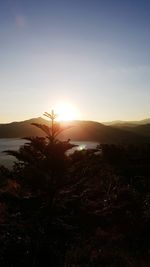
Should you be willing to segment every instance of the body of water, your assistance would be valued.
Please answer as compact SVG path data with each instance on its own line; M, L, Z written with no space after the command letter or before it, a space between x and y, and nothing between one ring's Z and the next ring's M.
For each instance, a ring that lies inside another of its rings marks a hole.
M15 161L15 158L11 156L5 154L3 151L8 150L18 150L20 146L27 142L27 140L25 140L17 138L4 138L0 139L0 165L4 165L8 167L10 167L12 166L14 161ZM95 147L99 144L97 142L83 141L72 141L70 142L78 146L76 147L75 147L68 152L71 153L76 150L90 149L97 148Z

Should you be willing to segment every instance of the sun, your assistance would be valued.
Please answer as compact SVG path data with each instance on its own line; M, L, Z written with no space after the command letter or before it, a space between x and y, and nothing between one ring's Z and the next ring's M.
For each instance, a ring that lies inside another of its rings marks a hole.
M77 110L73 105L66 103L59 103L61 104L57 104L54 110L55 110L55 112L57 115L57 121L71 121L77 119L78 114Z

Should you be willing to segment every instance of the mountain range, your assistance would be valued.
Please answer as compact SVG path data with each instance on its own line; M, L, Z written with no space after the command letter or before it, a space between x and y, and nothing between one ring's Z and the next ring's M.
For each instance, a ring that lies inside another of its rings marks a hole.
M69 123L70 128L66 130L60 135L60 139L63 140L69 139L79 141L94 141L102 143L145 143L150 142L150 118L142 121L136 122L125 122L119 121L107 123L102 123L91 121L73 121ZM28 136L42 136L43 132L36 127L32 125L32 123L49 124L49 121L45 120L42 118L35 118L24 121L8 123L6 124L0 124L0 138L22 138ZM68 126L68 122L61 122L62 127Z
M124 121L118 120L107 122L103 122L104 125L108 125L121 126L121 125L124 126L132 126L141 125L150 124L150 118L146 118L148 119L145 119L137 121Z

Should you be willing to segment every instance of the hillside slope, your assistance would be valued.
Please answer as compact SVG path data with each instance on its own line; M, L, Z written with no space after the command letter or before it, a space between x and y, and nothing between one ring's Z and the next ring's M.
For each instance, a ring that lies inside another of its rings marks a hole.
M145 136L146 137L150 137L150 123L148 124L142 125L138 125L137 127L137 125L133 127L134 126L129 127L131 126L121 125L118 126L118 125L113 126L116 127L114 128L121 129L127 131L129 131L133 133L135 133L139 135Z

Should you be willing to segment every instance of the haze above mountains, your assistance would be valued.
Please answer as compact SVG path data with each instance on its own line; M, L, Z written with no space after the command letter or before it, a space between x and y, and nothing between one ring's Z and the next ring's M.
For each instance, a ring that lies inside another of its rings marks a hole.
M60 139L68 139L82 141L95 141L103 143L145 143L150 142L150 119L146 119L141 121L129 121L131 122L118 121L102 123L91 121L79 121L65 122L61 122L63 128L68 125L72 127L66 130L60 135ZM37 118L28 120L25 121L8 123L6 124L0 124L0 138L22 138L28 136L42 136L43 132L36 127L32 125L32 123L49 124L49 121L45 120L42 118Z

